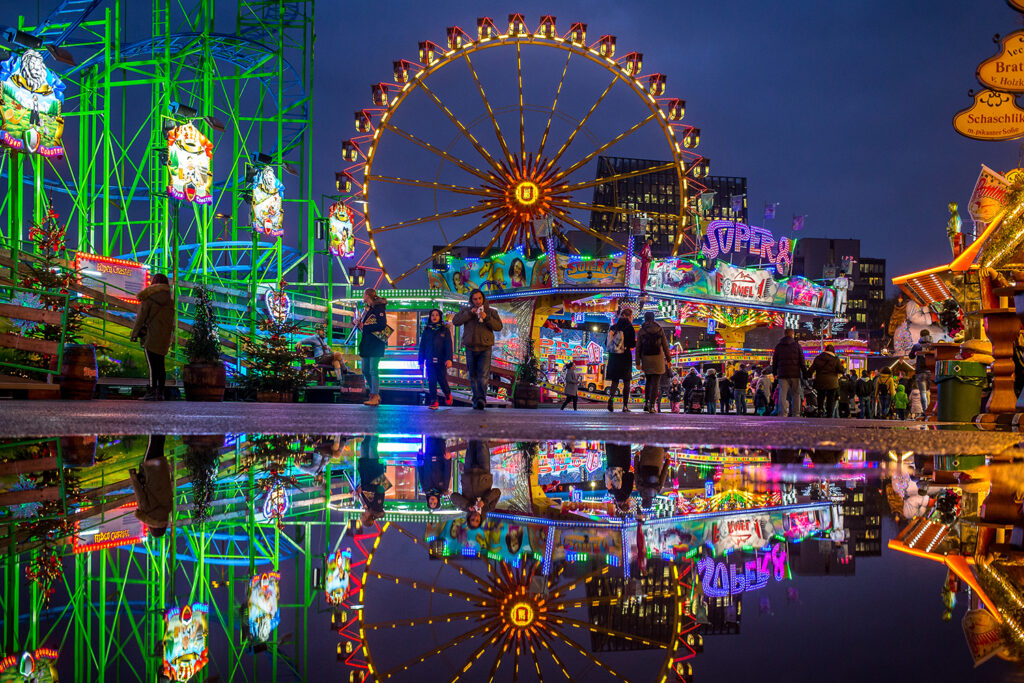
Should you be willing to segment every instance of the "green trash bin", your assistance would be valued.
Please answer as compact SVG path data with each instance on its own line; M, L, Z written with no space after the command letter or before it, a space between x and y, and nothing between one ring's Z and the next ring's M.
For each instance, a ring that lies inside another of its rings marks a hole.
M958 360L946 360L936 362L936 380L938 384L938 405L937 409L938 419L943 422L970 422L981 410L981 395L987 381L987 365L977 362Z

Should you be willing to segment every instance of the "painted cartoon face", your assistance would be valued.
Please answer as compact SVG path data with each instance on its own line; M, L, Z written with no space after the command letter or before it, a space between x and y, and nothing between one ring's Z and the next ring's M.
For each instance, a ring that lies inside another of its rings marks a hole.
M277 183L275 171L272 167L267 166L262 169L259 183L260 189L269 194L276 193L277 189Z

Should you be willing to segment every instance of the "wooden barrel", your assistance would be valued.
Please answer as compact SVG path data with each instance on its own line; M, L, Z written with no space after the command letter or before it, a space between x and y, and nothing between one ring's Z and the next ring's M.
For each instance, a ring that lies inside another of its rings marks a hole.
M350 373L342 375L341 390L345 393L362 393L365 389L365 380L361 374Z
M296 396L294 392L286 392L266 391L257 391L257 401L262 402L268 402L281 403L283 402L292 403L296 401Z
M62 370L59 380L62 398L68 400L89 400L93 398L98 376L96 352L94 346L90 344L82 345L73 345L69 344L64 347Z
M186 401L215 402L223 401L226 383L226 372L224 363L194 363L186 364L183 369L183 379Z

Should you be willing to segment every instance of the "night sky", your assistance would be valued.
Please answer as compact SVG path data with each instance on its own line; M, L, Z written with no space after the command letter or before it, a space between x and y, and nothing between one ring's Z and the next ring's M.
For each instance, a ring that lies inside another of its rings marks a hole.
M1019 144L971 141L958 135L950 125L953 114L971 103L966 91L979 87L973 75L977 64L996 52L991 35L1021 28L1020 15L998 0L829 3L811 0L776 3L748 2L535 2L449 1L442 3L398 2L339 2L318 4L315 113L318 149L335 150L352 133L351 112L369 105L370 83L388 79L393 59L415 58L418 40L444 42L446 26L457 24L473 33L477 16L490 15L501 28L509 11L523 12L532 28L541 14L555 14L562 32L576 19L589 23L589 40L607 32L618 36L618 56L634 49L644 52L644 70L668 74L668 94L687 100L686 122L702 128L701 153L712 159L711 174L747 176L751 223L760 224L764 201L780 202L776 221L766 224L776 232L789 235L792 214L808 215L802 237L861 238L863 255L888 258L888 277L950 261L944 230L947 201L966 203L982 162L1002 172L1016 165ZM326 193L340 161L320 156L315 163ZM636 156L655 155L659 148L636 143ZM419 101L421 115L437 114L428 100ZM467 91L467 102L478 101L475 91Z

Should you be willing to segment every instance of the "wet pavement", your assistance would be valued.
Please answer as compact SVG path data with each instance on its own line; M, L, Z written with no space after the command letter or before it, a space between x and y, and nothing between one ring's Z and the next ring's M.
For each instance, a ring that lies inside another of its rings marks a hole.
M550 410L520 410L496 408L480 413L467 408L443 408L434 412L419 406L382 406L375 409L358 405L160 402L99 400L86 402L40 401L14 401L0 404L0 437L69 435L87 433L124 434L210 434L230 432L318 433L329 430L353 434L409 431L443 436L519 439L632 439L665 443L760 447L768 444L789 448L843 448L924 453L1011 454L1022 439L1015 431L982 431L972 425L928 425L916 422L850 420L788 419L732 415L626 414L593 408L573 413Z
M233 432L205 435L96 434L0 440L0 544L5 548L1 680L29 668L37 681L138 680L296 681L553 680L621 681L880 680L1019 681L1024 647L1024 523L1018 491L1024 490L1024 467L980 454L935 455L890 449L700 446L656 440L569 440L445 438L405 427L377 434ZM217 414L187 420L274 418L276 411L235 414L216 404ZM726 418L695 420L702 435L731 419L753 431L758 419ZM636 416L619 419L620 430L641 420L691 422L686 416ZM794 421L779 428L805 432L822 424ZM515 425L527 424L520 411L495 411ZM152 420L172 405L142 406ZM844 426L842 431L900 431Z

